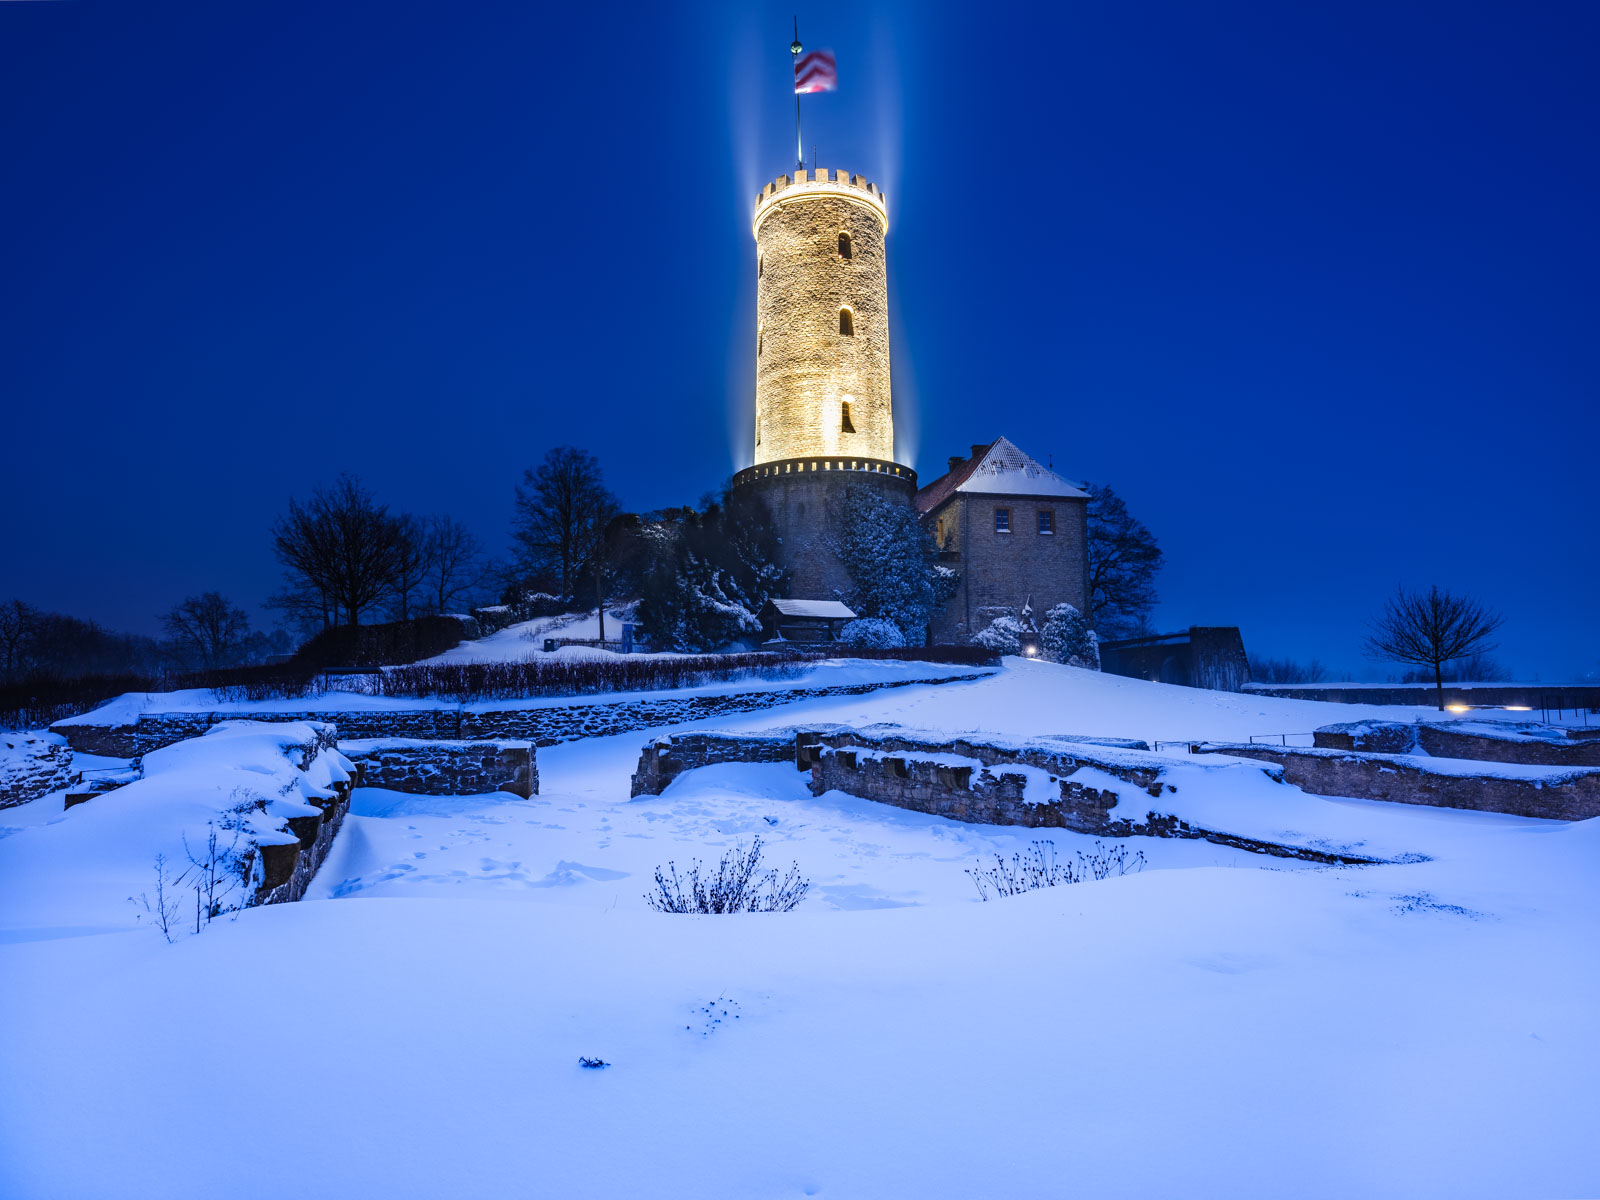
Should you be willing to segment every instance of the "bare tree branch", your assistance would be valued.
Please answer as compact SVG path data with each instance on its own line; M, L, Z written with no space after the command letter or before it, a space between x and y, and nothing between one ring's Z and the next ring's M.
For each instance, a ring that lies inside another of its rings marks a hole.
M245 612L218 592L210 591L197 596L189 597L173 607L162 619L165 633L195 657L203 669L209 670L233 664L242 650L249 631L249 618Z
M1496 648L1488 640L1503 623L1503 617L1467 597L1457 597L1432 585L1427 593L1411 592L1400 586L1373 624L1365 647L1370 658L1430 667L1433 672L1440 710L1444 708L1442 663L1474 653L1486 654Z

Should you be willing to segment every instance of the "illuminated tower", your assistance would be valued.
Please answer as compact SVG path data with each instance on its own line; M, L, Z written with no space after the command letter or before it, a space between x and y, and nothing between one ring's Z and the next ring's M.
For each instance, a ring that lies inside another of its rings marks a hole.
M814 171L792 181L786 175L764 188L756 204L753 226L757 247L757 302L756 463L807 456L844 453L882 461L892 460L894 451L887 296L886 236L888 219L884 197L875 185L844 172Z
M887 204L877 185L842 171L802 170L767 185L757 198L752 226L757 246L756 408L754 465L735 475L735 487L755 489L767 503L783 545L783 562L791 573L791 595L800 599L847 596L854 586L832 549L835 531L852 497L873 493L908 504L917 484L914 471L894 462L886 260Z

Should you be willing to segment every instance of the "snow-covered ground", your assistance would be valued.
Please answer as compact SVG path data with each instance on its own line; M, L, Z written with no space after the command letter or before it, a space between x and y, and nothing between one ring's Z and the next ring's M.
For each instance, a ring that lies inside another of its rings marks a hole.
M1428 861L1360 868L1316 868L1197 842L1130 839L1149 861L1141 873L981 903L967 871L1047 836L1065 858L1094 845L1071 833L960 824L834 794L813 799L792 767L727 765L685 774L660 796L628 800L628 781L646 732L543 749L540 797L433 798L362 789L307 902L249 911L170 946L121 911L126 932L63 936L86 921L76 883L35 870L24 889L1 889L0 1030L0 1195L15 1197L267 1195L354 1196L966 1197L1012 1194L1123 1196L1576 1196L1600 1194L1594 1074L1600 1063L1600 826L1308 797L1254 773L1236 792L1207 799L1235 818L1353 839ZM995 679L808 702L716 722L753 730L805 721L892 722L933 730L1233 740L1367 717L1414 718L1425 713L1202 692L1011 660ZM797 861L814 888L795 913L725 917L659 915L643 904L656 865L710 860L758 835L775 867ZM115 792L62 815L58 796L0 814L0 861L62 837ZM583 1071L580 1054L613 1064Z
M460 643L452 649L425 661L429 663L516 662L536 658L601 658L610 656L613 652L596 647L568 646L548 654L543 651L544 638L597 639L601 636L600 619L593 610L583 613L569 613L518 622L483 638ZM610 608L606 611L604 634L607 641L621 638L623 620L629 608ZM673 655L653 655L657 657L673 657Z

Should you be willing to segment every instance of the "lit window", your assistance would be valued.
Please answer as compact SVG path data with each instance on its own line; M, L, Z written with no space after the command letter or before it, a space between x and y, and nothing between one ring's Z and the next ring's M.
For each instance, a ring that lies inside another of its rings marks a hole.
M839 333L844 336L853 336L854 332L853 325L853 315L848 308L841 308L839 315Z
M1009 508L996 508L995 513L995 532L1000 533L1011 533L1010 512Z
M841 260L850 260L852 257L852 247L850 235L847 233L840 233L837 240L838 254Z
M1037 516L1039 534L1053 534L1053 511L1049 510L1039 510Z
M841 432L848 433L853 433L855 430L851 420L850 407L850 402L847 400L842 402Z

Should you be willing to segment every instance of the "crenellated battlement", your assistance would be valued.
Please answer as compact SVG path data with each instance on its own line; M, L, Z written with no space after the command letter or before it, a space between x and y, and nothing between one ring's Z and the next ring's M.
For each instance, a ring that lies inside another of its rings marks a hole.
M752 229L757 236L766 216L785 203L827 196L839 197L865 204L876 213L886 234L888 222L886 197L876 184L868 181L865 177L840 170L819 169L811 170L799 169L794 176L781 175L763 188L756 200Z

